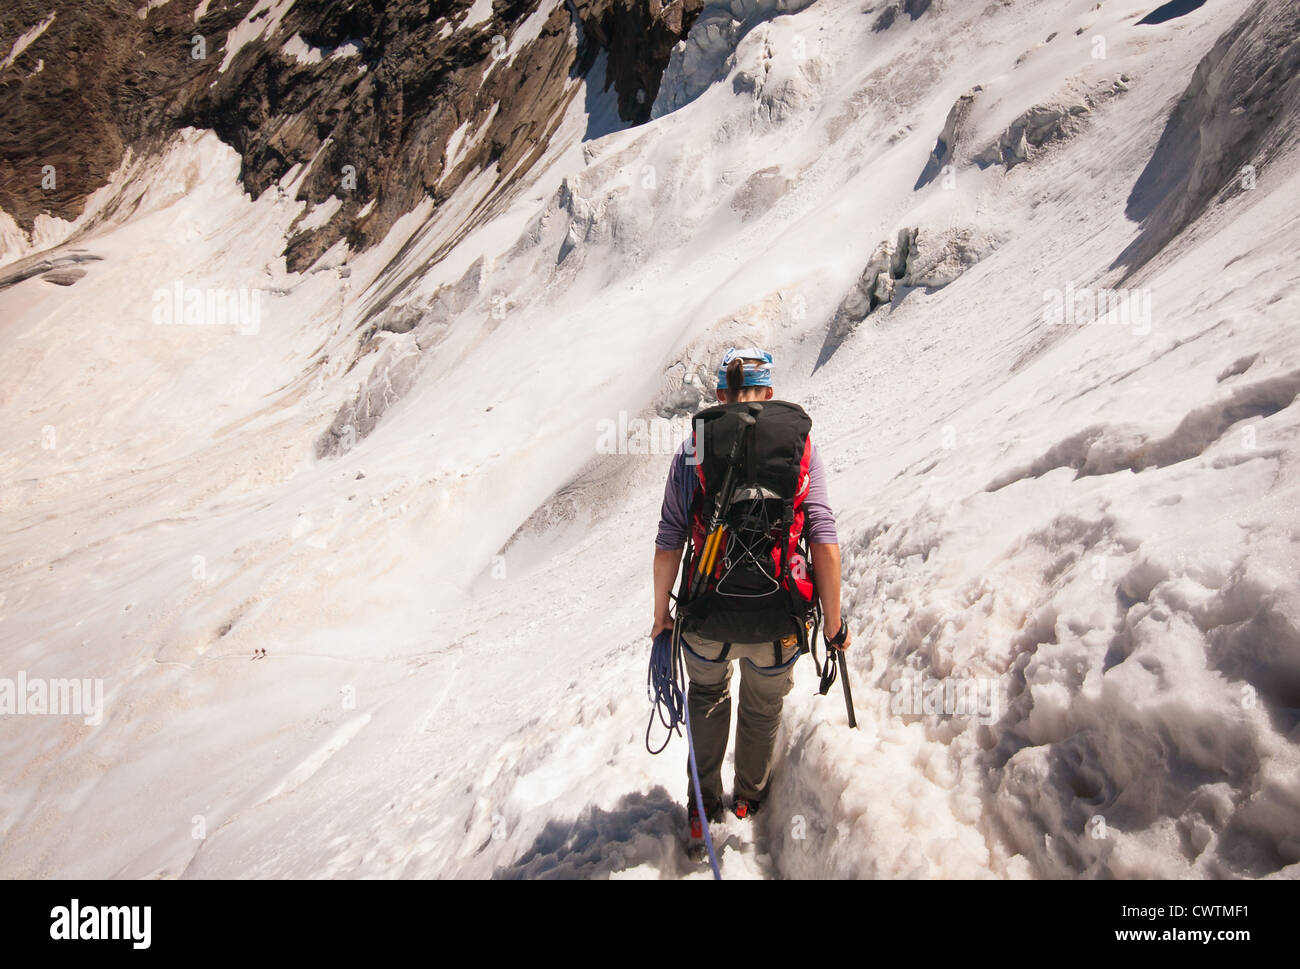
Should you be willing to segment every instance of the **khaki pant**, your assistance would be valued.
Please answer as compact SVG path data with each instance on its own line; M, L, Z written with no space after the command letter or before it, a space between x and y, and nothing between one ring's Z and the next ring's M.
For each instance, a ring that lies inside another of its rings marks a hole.
M702 794L707 812L723 800L722 770L730 729L731 699L729 690L732 660L740 660L741 674L735 758L735 797L761 803L766 794L771 770L771 761L784 698L793 686L793 669L799 654L797 644L785 645L780 643L730 644L686 634L682 635L684 661L689 678L688 707ZM693 796L688 778L688 799Z

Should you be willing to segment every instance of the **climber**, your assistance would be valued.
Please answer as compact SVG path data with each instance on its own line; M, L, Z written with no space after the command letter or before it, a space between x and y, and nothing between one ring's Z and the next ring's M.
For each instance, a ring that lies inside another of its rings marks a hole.
M811 618L820 607L828 648L847 649L852 639L840 613L840 555L834 517L828 501L823 463L809 437L811 421L799 405L774 399L771 355L759 348L728 349L717 375L717 404L694 415L691 435L677 451L668 476L655 545L653 637L679 623L685 665L689 678L688 704L705 813L710 821L721 821L723 806L722 765L729 737L731 660L740 660L741 670L732 811L739 819L749 818L760 808L768 791L774 745L784 698L792 687L794 663L806 649ZM688 791L692 842L702 837L702 821ZM680 563L684 568L674 616L670 612L671 589ZM689 538L691 554L683 564L683 549Z

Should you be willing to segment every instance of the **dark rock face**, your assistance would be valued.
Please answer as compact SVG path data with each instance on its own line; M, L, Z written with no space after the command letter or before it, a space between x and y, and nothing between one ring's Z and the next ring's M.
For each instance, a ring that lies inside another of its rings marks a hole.
M119 161L127 142L143 134L142 122L161 107L140 87L146 76L137 49L156 43L156 38L134 14L133 4L120 0L100 4L44 3L33 0L11 0L0 7L0 48L7 56L18 38L45 23L53 7L55 18L0 74L0 206L24 228L30 228L36 215L43 211L68 219L79 213L88 194L105 181ZM177 45L168 53L177 61L187 53Z
M1207 209L1216 196L1226 197L1253 188L1255 178L1296 139L1300 122L1300 6L1293 0L1255 0L1201 61L1171 116L1151 159L1130 194L1125 214L1143 223L1140 234L1115 261L1132 275Z
M608 52L607 78L616 90L623 119L645 121L672 45L688 30L703 0L493 0L488 16L470 24L472 0L174 0L149 10L141 0L8 0L0 11L0 50L8 52L16 39L55 16L0 74L0 206L27 230L41 211L73 220L121 160L125 147L155 144L180 127L211 128L243 157L241 177L247 190L258 196L298 164L306 169L297 197L317 204L336 195L344 204L329 221L290 239L286 252L290 270L303 269L341 238L359 249L382 237L395 220L427 196L440 203L468 176L494 165L497 184L511 182L538 160L578 87L572 82L588 70L602 48ZM228 33L237 28L244 45L228 44ZM52 187L46 165L55 166Z
M617 93L619 112L623 119L639 124L647 121L673 46L687 34L704 6L704 0L673 0L665 4L660 0L572 0L586 30L609 55L608 76Z

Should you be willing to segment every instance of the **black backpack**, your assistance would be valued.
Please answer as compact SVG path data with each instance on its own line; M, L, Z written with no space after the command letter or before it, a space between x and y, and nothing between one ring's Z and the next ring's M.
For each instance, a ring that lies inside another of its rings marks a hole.
M691 509L691 541L684 565L678 607L682 630L725 643L767 643L795 637L801 649L808 649L807 628L816 606L810 556L804 536L803 500L808 493L811 419L796 403L774 401L723 403L698 412L693 419L693 445L687 456L699 484Z

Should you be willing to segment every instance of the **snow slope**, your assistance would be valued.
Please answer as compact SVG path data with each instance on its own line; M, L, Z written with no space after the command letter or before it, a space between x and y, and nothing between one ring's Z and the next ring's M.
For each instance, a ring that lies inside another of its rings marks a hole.
M86 275L67 287L34 276L0 288L2 337L0 676L103 678L107 705L98 727L70 717L5 717L0 732L0 873L10 877L706 877L680 860L685 745L654 759L644 751L650 551L670 448L603 447L607 422L660 417L679 435L723 347L758 341L777 355L779 393L806 405L831 471L855 641L849 660L861 730L847 731L838 695L819 699L807 660L788 699L770 802L751 833L733 824L720 837L725 877L1294 877L1300 870L1300 610L1295 463L1300 354L1288 332L1297 310L1296 165L1272 162L1128 280L1112 264L1138 232L1124 205L1197 63L1243 7L1215 3L1159 26L1134 26L1145 10L1084 2L946 3L878 30L879 10L821 0L793 14L739 2L730 55L674 60L652 123L583 142L589 99L576 98L546 160L466 238L448 247L489 179L469 180L439 212L414 210L372 251L331 250L306 274L288 274L279 253L295 216L294 177L254 202L237 188L238 157L210 133L186 132L163 155L129 159L50 257L84 252ZM945 286L905 286L843 337L817 372L830 321L878 247L903 227L927 241L979 234L981 258ZM956 99L977 84L968 147L979 150L1034 105L1112 87L1128 80L1022 165L981 167L960 151L948 176L913 190ZM259 292L255 325L159 325L154 313L177 283L183 289ZM1150 319L1052 326L1043 294L1068 287L1138 290ZM899 704L931 679L973 688L984 705L972 716Z

